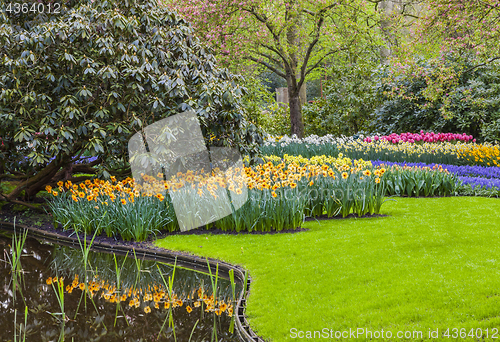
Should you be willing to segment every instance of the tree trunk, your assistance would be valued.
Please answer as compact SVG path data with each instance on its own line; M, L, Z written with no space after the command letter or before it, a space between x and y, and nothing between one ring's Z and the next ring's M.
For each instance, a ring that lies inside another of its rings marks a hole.
M300 138L304 138L304 124L302 119L301 104L299 93L298 91L293 91L291 92L289 87L289 105L290 111L291 133L292 135L295 134Z
M20 184L10 193L6 197L7 201L15 200L20 194L24 190L28 190L25 193L25 200L29 200L29 197L37 195L33 190L29 191L28 189L32 188L33 189L38 187L39 188L50 181L54 175L58 172L61 167L66 165L71 158L66 156L62 158L59 162L57 158L52 161L42 170L32 177L28 179Z

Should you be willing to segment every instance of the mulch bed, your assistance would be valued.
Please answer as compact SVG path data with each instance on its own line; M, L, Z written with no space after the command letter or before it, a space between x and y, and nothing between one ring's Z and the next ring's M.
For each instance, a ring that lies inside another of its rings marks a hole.
M353 212L345 217L340 216L334 217L329 217L326 215L327 214L315 217L306 217L305 221L327 220L340 220L345 219L370 218L383 217L387 217L390 215L376 214L366 214L362 216L359 216Z
M155 236L151 235L147 240L142 242L128 241L123 240L121 236L109 237L102 233L94 238L94 242L119 245L139 248L157 249L153 244L154 240L169 236L178 235L203 235L207 234L218 235L240 235L247 234L262 235L269 234L294 233L308 231L309 229L299 227L296 229L290 229L279 231L272 231L266 232L254 231L250 232L246 231L237 232L233 231L225 231L216 228L208 229L194 229L184 232L163 232ZM29 209L22 211L13 210L13 205L9 204L5 204L0 212L0 221L9 222L14 222L14 217L17 223L38 228L38 229L68 237L76 237L76 233L71 230L56 229L52 222L51 214L46 214ZM85 236L81 232L79 235L82 240ZM87 235L88 241L92 236Z
M104 243L140 248L157 248L153 245L153 241L160 238L176 235L203 235L207 234L218 235L238 235L251 234L255 235L278 234L288 234L309 231L307 228L297 227L299 228L279 231L271 231L267 232L255 231L250 232L246 231L237 232L233 231L224 231L218 228L206 229L194 229L184 232L163 232L156 236L150 236L145 242L125 241L119 236L113 237L107 237L104 233L95 237L94 241ZM13 205L9 204L5 204L0 212L0 221L13 222L16 217L16 222L25 225L34 227L52 233L58 234L62 236L71 236L76 238L76 233L71 230L56 229L52 223L51 214L46 214L29 209L21 211L13 210ZM324 215L315 218L307 217L304 221L351 219L360 218L355 214L351 214L346 217L328 217ZM386 217L389 215L373 214L362 215L362 218L382 217ZM80 232L79 236L83 239L84 234Z

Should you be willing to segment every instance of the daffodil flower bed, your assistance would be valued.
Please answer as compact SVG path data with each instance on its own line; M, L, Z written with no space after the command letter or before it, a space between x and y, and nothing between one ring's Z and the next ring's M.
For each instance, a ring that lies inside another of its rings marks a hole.
M304 215L313 216L325 214L330 217L339 215L346 216L352 212L362 215L369 213L378 214L383 200L384 188L382 181L383 171L372 171L370 163L342 158L331 159L319 157L310 162L292 157L284 161L267 163L250 167L229 169L222 175L218 169L211 175L194 172L179 173L167 181L161 179L161 173L156 177L144 176L140 183L130 178L118 182L113 176L110 182L97 179L76 185L69 182L59 182L57 189L45 188L53 197L50 205L55 225L60 224L65 229L72 229L90 234L104 232L107 236L121 235L124 240L145 240L149 235L165 231L173 232L179 229L171 197L185 198L186 205L193 209L193 216L214 207L215 199L228 192L232 198L248 190L248 199L241 208L215 222L216 227L225 231L276 231L299 228L304 220ZM210 223L206 228L214 226Z
M90 234L105 232L107 236L119 235L125 240L135 240L140 241L144 240L150 235L165 229L172 230L174 226L171 218L175 216L172 208L164 199L163 195L154 196L141 196L138 190L134 188L134 183L131 177L119 182L113 177L111 182L98 179L88 180L78 185L70 182L59 182L57 190L47 186L45 190L53 195L53 200L48 203L53 216L55 228L61 225L63 229L72 229Z
M173 232L181 230L171 198L180 199L185 206L191 208L187 215L207 215L219 205L215 199L229 194L233 201L247 191L248 197L241 207L220 219L201 228L209 229L215 227L225 231L258 231L263 232L296 229L302 225L306 216L313 217L324 215L328 217L340 216L345 217L351 213L361 216L368 214L379 214L385 195L429 196L447 196L454 193L456 180L454 175L442 169L394 166L387 168L382 165L374 168L369 161L349 159L341 154L337 157L318 156L308 159L298 156L266 156L267 162L250 167L230 168L224 172L216 169L210 174L190 171L178 173L166 181L160 173L156 177L144 175L139 183L130 177L118 182L113 176L109 182L97 179L79 184L59 182L57 189L45 188L53 197L50 203L55 225L61 224L64 229L72 229L90 234L103 232L108 236L120 235L124 240L144 240L151 234L155 235L162 231Z

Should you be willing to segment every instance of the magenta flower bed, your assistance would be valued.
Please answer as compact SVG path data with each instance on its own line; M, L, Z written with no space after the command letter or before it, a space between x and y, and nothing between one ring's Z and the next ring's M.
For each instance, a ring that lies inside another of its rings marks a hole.
M464 133L460 134L456 133L443 133L425 132L421 130L420 133L400 133L402 134L393 133L389 135L366 137L363 141L370 143L373 141L384 140L396 144L402 142L416 143L419 142L440 142L449 141L476 142L472 135L468 135Z

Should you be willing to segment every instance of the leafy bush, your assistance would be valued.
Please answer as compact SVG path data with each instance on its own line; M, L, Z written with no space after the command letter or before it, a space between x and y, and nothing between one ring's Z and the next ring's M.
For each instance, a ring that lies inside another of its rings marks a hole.
M96 0L63 3L61 13L50 18L44 15L9 17L5 11L0 12L0 135L0 170L9 177L24 180L7 198L12 201L26 188L26 198L32 197L48 183L54 185L58 180L70 178L72 172L96 173L96 168L72 165L81 154L101 157L95 164L101 164L98 175L120 174L125 175L130 172L127 158L127 145L129 138L143 127L168 116L192 109L198 114L207 144L211 135L215 135L218 146L238 147L245 154L255 154L259 137L254 127L245 120L240 98L247 90L238 84L243 81L239 77L217 67L215 58L192 33L190 25L156 1L122 1Z
M265 133L273 135L283 135L290 132L290 126L289 111L288 107L282 107L277 104L272 94L267 88L264 82L262 82L259 78L251 77L247 77L244 84L247 92L242 99L242 104L246 119L263 131L259 133Z
M282 136L287 134L291 131L290 120L290 111L288 107L282 107L275 104L268 107L268 109L262 113L262 122L261 126L265 132L274 136Z
M324 84L324 90L325 98L318 98L313 103L305 104L303 108L306 135L314 134L321 136L329 134L337 136L346 135L350 136L363 131L371 131L371 115L380 102L375 91L375 84L376 80L373 76L373 65L368 63L358 63L348 65L344 67L338 66L331 71L331 79Z
M415 66L408 66L408 70L382 70L379 75L381 81L377 89L384 102L375 112L373 124L380 133L387 134L394 132L410 132L415 133L421 130L442 132L465 133L477 137L479 141L491 141L500 140L500 64L478 65L472 60L463 65L451 64L455 69L455 79L445 84L446 88L434 89L430 82L434 79L440 77L440 70L431 63L425 60L418 60Z

